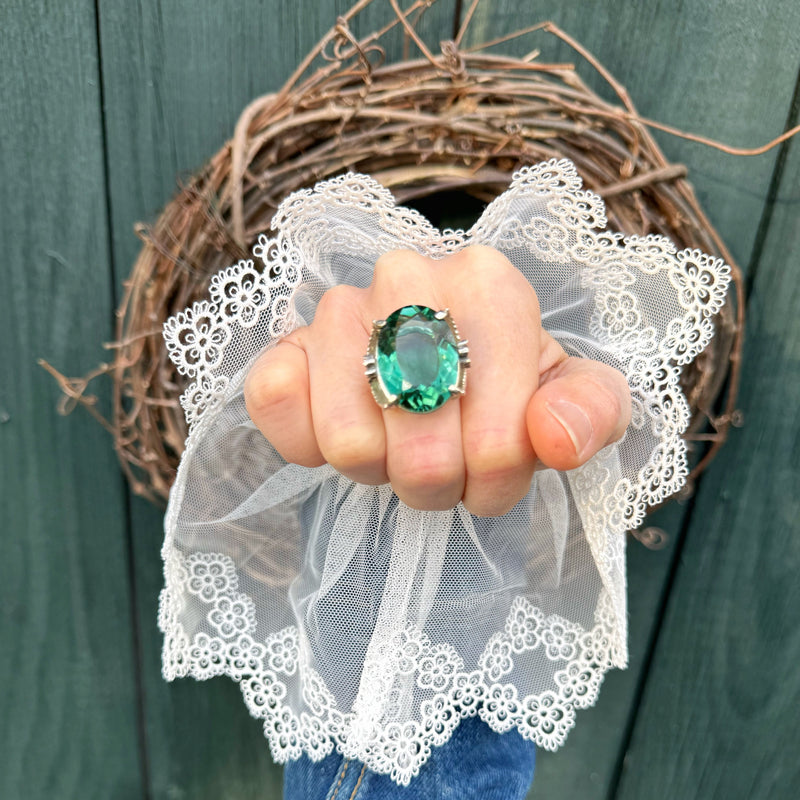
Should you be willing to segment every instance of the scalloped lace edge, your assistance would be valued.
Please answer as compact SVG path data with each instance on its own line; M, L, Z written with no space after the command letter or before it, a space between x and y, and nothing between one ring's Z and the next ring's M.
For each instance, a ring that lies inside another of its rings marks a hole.
M361 684L369 687L369 696L357 699L351 712L341 712L321 676L309 665L308 648L295 625L287 627L258 642L251 637L255 629L252 599L237 591L233 560L222 554L196 553L185 561L174 552L169 560L174 579L160 594L159 626L164 635L163 674L166 680L189 676L202 680L224 674L238 682L250 715L261 720L274 759L281 764L305 754L317 762L335 749L347 758L362 760L372 771L390 775L395 782L407 785L429 757L432 748L448 741L462 718L477 715L499 734L516 727L520 734L548 751L558 749L575 723L576 711L593 705L604 676L612 666L626 667L625 656L615 649L615 615L607 593L602 592L590 631L555 614L546 615L521 595L513 601L503 629L489 638L475 668L468 670L453 646L431 643L426 634L410 624L382 648L379 660L365 662ZM514 670L516 657L539 650L550 660L564 662L554 676L556 688L520 697L516 687L502 679ZM374 701L388 691L395 676L403 676L427 693L415 719L392 722L392 705ZM191 641L177 617L181 609L180 588L208 603L207 621L218 635L197 632ZM288 679L301 681L304 710L296 714L285 701ZM376 718L378 708L391 720L383 723ZM388 686L381 686L381 675L391 676Z

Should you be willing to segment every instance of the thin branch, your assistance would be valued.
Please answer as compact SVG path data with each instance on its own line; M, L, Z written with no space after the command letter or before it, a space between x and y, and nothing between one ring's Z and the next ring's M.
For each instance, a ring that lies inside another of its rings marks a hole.
M541 30L550 23L543 22L518 30L514 32L474 46L461 50L465 54L475 53L486 49L515 39L536 31Z
M430 63L436 68L440 68L440 64L433 55L408 21L406 17L410 11L405 13L400 9L396 0L390 0L391 5L397 16L407 33Z
M457 47L459 46L468 28L474 14L480 1L481 0L473 0L469 8L462 24L455 38L454 42Z
M699 143L718 150L727 154L738 156L757 156L765 153L787 140L800 133L800 124L788 130L765 144L751 148L738 147L726 144L720 141L683 131L675 127L633 114L628 116L628 118L654 129L663 131L679 138Z

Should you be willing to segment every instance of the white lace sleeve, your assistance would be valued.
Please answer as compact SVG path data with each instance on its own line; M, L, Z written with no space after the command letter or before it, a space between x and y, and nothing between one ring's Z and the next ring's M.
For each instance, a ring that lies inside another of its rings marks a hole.
M572 163L561 160L521 170L470 231L437 231L416 211L396 206L390 193L366 176L347 175L290 196L275 216L276 239L260 237L253 256L216 275L208 298L166 322L165 336L171 357L191 383L181 400L191 427L166 517L165 578L158 621L164 634L164 677L227 675L240 683L247 708L262 721L273 755L281 763L305 753L318 760L334 748L407 785L435 747L447 741L462 717L477 714L500 733L513 727L545 749L557 749L574 723L576 710L592 706L606 670L627 665L624 533L641 522L645 508L679 489L688 474L683 440L689 412L679 386L680 369L707 345L713 330L711 317L724 303L730 271L722 262L696 251L678 251L663 237L628 238L606 231L601 198L583 189ZM472 243L497 247L527 277L539 297L544 327L571 353L613 364L627 376L633 396L633 419L623 439L572 472L538 471L527 495L508 515L490 519L472 517L461 505L448 512L417 512L400 503L388 487L359 486L327 467L308 469L286 464L252 424L244 408L242 383L253 358L294 327L311 321L322 293L339 283L368 286L377 257L400 246L439 258Z

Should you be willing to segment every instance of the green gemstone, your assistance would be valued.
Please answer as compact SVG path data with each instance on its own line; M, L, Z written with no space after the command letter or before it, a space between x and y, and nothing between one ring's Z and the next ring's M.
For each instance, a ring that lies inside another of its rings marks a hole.
M451 396L451 387L459 385L459 370L464 368L460 365L456 334L447 319L438 319L434 310L426 306L410 305L397 310L390 315L378 334L376 358L378 378L386 395L397 398L396 404L404 409L418 413L431 412L445 403Z

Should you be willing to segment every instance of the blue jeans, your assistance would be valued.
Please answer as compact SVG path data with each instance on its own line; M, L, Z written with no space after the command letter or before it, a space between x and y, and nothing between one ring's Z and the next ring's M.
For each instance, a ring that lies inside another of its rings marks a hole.
M522 738L516 730L501 735L493 731L476 716L462 720L447 743L439 747L434 747L430 757L408 787L399 786L387 776L371 772L360 762L347 760L335 752L318 763L312 762L307 756L286 765L284 773L284 800L413 800L417 798L434 800L523 800L533 779L535 756L535 744Z

